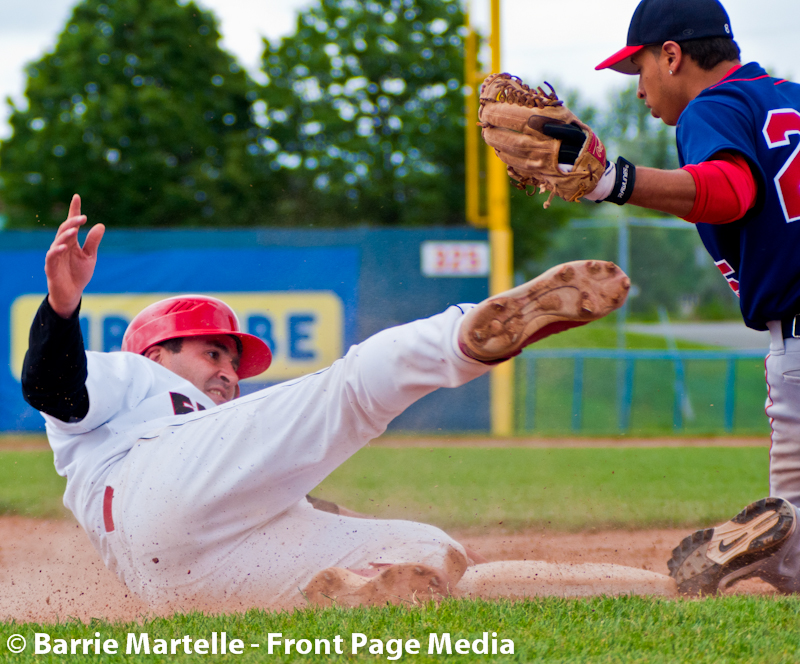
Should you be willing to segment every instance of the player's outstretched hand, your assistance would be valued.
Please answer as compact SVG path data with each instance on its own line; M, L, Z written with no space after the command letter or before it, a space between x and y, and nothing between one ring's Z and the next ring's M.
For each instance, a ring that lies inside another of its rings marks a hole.
M78 307L84 290L92 277L96 263L98 247L105 231L104 224L98 224L91 228L82 248L78 241L78 229L87 222L87 217L81 214L81 200L79 195L75 194L70 203L68 217L60 226L46 255L45 264L49 302L54 311L64 318L68 318Z

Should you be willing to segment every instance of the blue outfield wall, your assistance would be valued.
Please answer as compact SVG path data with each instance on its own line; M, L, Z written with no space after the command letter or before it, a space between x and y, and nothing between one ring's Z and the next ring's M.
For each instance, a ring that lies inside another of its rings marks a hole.
M107 231L103 240L95 275L85 295L81 312L81 323L87 347L93 350L117 351L126 325L135 313L151 302L176 293L201 293L219 295L235 308L244 329L265 339L273 349L276 361L266 373L241 385L245 394L283 380L318 370L341 356L350 346L383 329L434 314L455 303L480 301L488 295L487 276L425 276L421 262L421 243L487 243L487 232L471 228L361 229L324 231L267 229L234 231L203 230L187 231L160 230ZM0 431L42 431L42 418L22 400L19 375L32 317L46 292L44 257L54 235L52 231L0 232L0 305L6 313L0 326L0 345L9 369L0 375ZM440 390L419 401L393 422L389 429L416 431L481 431L490 428L488 376L460 388Z

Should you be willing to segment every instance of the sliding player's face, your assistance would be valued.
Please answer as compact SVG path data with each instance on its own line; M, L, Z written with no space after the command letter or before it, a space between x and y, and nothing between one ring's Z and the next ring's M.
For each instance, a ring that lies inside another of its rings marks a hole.
M238 395L238 379L239 355L236 343L230 335L211 335L205 336L183 338L180 352L174 353L162 347L152 347L145 355L190 382L212 399L216 405L228 402Z

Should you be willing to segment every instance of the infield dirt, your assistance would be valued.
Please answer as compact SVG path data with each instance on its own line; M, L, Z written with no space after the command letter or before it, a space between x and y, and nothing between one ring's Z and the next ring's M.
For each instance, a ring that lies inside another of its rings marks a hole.
M75 619L135 620L148 614L146 606L128 591L104 565L78 524L70 519L54 521L29 519L18 517L2 517L0 521L0 618L29 622L51 622ZM688 533L684 530L659 529L639 531L612 531L569 533L530 531L512 534L493 532L482 534L450 532L454 537L491 560L541 560L553 562L595 562L623 564L667 574L666 562L673 547ZM746 580L737 585L733 591L754 594L773 594L773 589L762 581Z

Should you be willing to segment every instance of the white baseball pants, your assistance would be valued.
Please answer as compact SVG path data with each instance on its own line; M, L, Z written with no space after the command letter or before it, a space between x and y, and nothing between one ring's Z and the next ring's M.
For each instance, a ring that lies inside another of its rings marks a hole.
M769 477L770 495L782 497L800 508L800 339L783 339L780 321L768 323L771 335L770 351L766 359L766 380L768 393L765 411L770 420L772 430L770 454L770 472Z
M326 370L275 386L208 410L188 415L182 423L159 430L148 439L140 439L125 458L112 469L108 483L113 489L113 531L107 538L121 580L155 608L224 607L250 606L289 607L304 604L300 590L324 567L366 568L371 563L420 562L440 567L449 548L464 549L438 528L406 521L353 519L314 510L304 498L332 471L387 427L390 421L418 399L440 387L455 387L489 371L489 367L471 360L458 349L457 336L464 308L452 307L440 315L386 330L351 348L346 356Z

